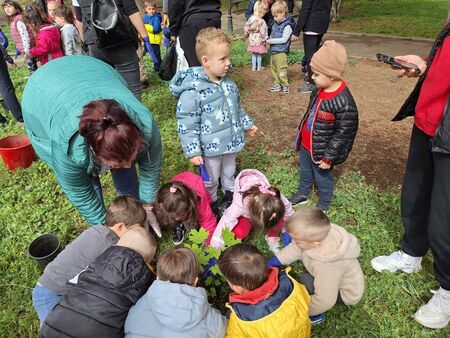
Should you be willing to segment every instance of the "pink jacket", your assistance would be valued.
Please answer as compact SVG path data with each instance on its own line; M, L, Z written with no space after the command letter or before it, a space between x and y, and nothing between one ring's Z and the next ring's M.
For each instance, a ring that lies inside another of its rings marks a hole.
M251 218L247 206L247 200L243 200L241 192L247 191L249 189L254 186L261 186L266 188L270 188L270 184L265 176L259 171L255 169L246 169L241 171L239 175L236 177L232 204L226 209L215 230L210 244L215 247L221 247L223 244L222 235L221 237L222 231L225 227L231 230L236 226L239 217ZM294 212L291 202L290 203L282 193L281 198L285 206L286 211L284 217L285 220L291 216Z
M60 32L59 28L57 26L46 24L41 26L36 38L36 47L30 48L30 53L33 57L39 57L42 65L54 59L64 56L61 45Z
M210 233L209 239L213 232L216 227L217 223L216 219L211 209L210 204L212 200L211 196L206 189L203 181L201 177L191 172L183 172L178 174L172 178L171 182L180 182L193 189L196 193L199 198L197 205L197 210L198 214L197 219L197 223L203 228ZM209 240L206 242L209 243Z

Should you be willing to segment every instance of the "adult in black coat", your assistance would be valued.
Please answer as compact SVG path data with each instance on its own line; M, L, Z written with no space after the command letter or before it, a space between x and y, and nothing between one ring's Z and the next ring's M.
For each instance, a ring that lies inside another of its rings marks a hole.
M197 33L203 28L210 27L221 28L221 0L170 0L168 4L169 26L171 38L174 42L177 36L178 37L189 67L200 66L200 63L196 56L195 49L195 45Z
M100 255L86 270L79 275L77 284L73 284L57 306L49 313L40 331L40 337L44 338L79 337L111 338L124 336L124 324L129 310L148 289L155 278L154 274L150 271L141 255L128 247L118 246L113 246Z
M310 93L313 85L314 85L314 81L311 77L312 73L310 65L311 58L319 48L323 37L329 27L330 15L332 0L303 0L302 5L296 26L293 31L292 41L298 41L301 32L303 32L303 42L305 55L304 62L307 69L307 75L304 79L308 86L301 92L306 93Z

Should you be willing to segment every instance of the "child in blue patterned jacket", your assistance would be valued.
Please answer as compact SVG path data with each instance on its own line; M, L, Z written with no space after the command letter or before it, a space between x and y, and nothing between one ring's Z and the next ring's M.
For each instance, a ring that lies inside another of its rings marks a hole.
M220 177L225 198L231 201L234 188L234 175L236 167L236 153L242 149L245 143L245 131L250 136L254 135L258 129L254 124L252 120L240 105L240 97L237 85L227 74L231 67L229 57L231 49L231 43L228 37L221 30L209 27L202 30L198 33L195 46L197 57L202 65L201 67L193 67L177 73L171 81L169 88L173 95L179 98L176 114L178 126L178 133L185 155L191 163L198 166L204 163L211 179L205 185L214 203L217 199L218 182Z

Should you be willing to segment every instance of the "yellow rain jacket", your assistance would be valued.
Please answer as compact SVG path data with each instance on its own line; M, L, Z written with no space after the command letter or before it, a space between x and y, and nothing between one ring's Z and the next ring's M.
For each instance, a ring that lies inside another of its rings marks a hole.
M309 318L308 309L310 298L305 287L292 278L288 273L291 268L286 268L286 274L293 284L293 289L290 295L284 301L278 309L271 313L257 320L247 321L240 319L237 315L232 306L226 305L231 309L231 313L227 330L226 338L241 338L245 337L254 338L266 337L274 338L278 337L283 338L302 338L311 336L311 324Z

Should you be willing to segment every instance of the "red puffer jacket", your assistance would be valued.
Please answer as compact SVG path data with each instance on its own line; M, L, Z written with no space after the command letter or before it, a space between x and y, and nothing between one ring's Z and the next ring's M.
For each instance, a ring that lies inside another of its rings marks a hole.
M41 26L39 31L36 37L36 46L30 49L30 54L34 57L38 57L40 60L42 65L54 59L64 56L64 54L61 46L60 31L58 27L53 25L45 24Z

